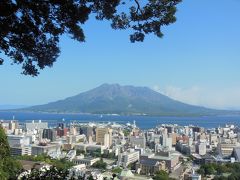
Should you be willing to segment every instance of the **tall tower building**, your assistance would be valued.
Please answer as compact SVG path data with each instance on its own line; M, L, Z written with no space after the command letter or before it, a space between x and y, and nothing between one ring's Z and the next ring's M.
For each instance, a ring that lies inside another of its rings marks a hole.
M44 138L48 139L52 141L55 141L56 139L56 131L53 129L44 129L43 131L42 138Z
M112 129L104 127L98 127L100 128L96 128L96 142L107 147L110 147L112 144Z
M18 128L18 122L15 120L11 120L9 124L9 128L12 132L13 131Z

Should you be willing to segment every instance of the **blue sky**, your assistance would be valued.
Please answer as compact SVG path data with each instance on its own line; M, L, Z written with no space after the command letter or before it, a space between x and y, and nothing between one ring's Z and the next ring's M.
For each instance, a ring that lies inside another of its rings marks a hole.
M182 4L178 6L177 19L176 23L164 28L164 36L162 39L149 35L143 43L129 43L129 31L116 31L112 30L108 22L98 22L91 20L84 25L86 39L86 43L79 43L71 39L67 36L63 36L60 43L61 50L61 54L57 61L52 68L48 68L42 71L38 77L34 78L25 76L20 74L21 68L16 65L11 65L8 63L0 67L0 79L1 83L0 104L22 104L30 105L46 103L77 94L95 87L103 83L117 83L125 85L147 86L178 100L193 104L222 109L240 109L240 25L239 21L240 13L240 0L184 0Z

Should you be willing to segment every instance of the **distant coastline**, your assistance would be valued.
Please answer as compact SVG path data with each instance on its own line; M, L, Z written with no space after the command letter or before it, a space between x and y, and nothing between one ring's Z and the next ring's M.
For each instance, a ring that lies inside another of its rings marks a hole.
M56 112L38 111L20 110L14 110L10 109L8 110L0 110L0 112L6 112L11 113L9 112L16 113L30 113L49 114L70 115L89 115L102 116L100 115L107 116L138 116L155 117L203 117L220 116L229 116L233 115L237 116L240 115L239 111L236 111L236 114L221 114L223 115L215 114L208 114L210 115L202 114L164 114L151 114L131 113L127 114L123 113L124 114L120 114L112 113L114 114L108 113L91 113L73 112Z
M240 115L233 115L200 116L160 116L145 116L135 115L121 116L123 115L116 116L114 115L94 114L66 113L38 113L34 112L4 111L0 111L0 120L10 120L14 118L20 122L23 122L31 120L39 120L46 121L53 125L60 121L64 119L67 124L74 121L81 122L108 122L125 123L132 122L135 120L137 124L140 128L145 129L154 128L158 124L170 124L187 125L191 124L196 125L203 127L210 128L218 127L219 125L223 126L226 124L231 124L240 125Z

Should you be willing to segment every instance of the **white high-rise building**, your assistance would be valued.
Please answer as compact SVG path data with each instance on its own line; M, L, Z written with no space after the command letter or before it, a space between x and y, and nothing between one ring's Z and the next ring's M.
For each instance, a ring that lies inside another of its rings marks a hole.
M10 147L10 151L11 155L19 155L17 156L26 155L31 155L31 145L30 147L31 138L29 136L19 135L7 135L8 142Z
M161 145L166 148L171 149L172 147L172 137L168 137L168 135L164 134L163 134L161 138Z
M170 151L172 148L172 138L171 137L167 137L166 140L165 147L169 149Z
M110 146L110 134L105 134L104 137L104 146L108 148L110 148L111 144Z
M193 138L190 137L189 140L188 145L191 146L192 146L193 142Z
M137 162L139 159L139 151L135 151L132 149L131 148L129 152L120 153L118 156L118 163L119 167L121 165L124 167L126 167L131 163Z
M10 147L21 146L26 146L30 144L30 137L29 137L22 135L7 135L8 142Z
M200 141L197 145L197 150L199 155L205 155L206 153L206 142L204 141Z
M28 130L33 131L34 130L47 129L48 127L48 123L47 122L43 122L40 120L37 122L34 121L34 120L31 122L26 122L25 125L25 129Z

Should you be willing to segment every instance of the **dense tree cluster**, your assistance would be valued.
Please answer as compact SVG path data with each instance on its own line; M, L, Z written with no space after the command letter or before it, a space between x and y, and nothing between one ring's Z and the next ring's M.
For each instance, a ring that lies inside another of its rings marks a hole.
M211 175L215 175L214 180L236 180L240 179L240 173L239 171L240 167L240 163L229 163L223 164L209 163L211 164L207 164L201 165L200 170L199 168L198 173L204 176Z
M102 169L106 169L107 165L107 163L105 163L101 158L100 160L96 162L91 166L94 168Z
M101 149L97 149L94 151L89 151L85 152L88 153L86 154L92 157L101 157L102 156Z
M57 168L57 170L61 170L66 171L74 165L73 163L64 158L60 159L53 159L49 156L45 154L41 154L43 155L33 156L26 155L17 157L14 158L21 160L26 160L38 162L44 162Z
M28 180L26 179L36 180L53 179L64 180L68 178L69 174L70 173L66 170L60 170L53 166L49 167L51 168L45 168L41 170L33 169L32 170L30 173L27 173L22 176L21 177L22 180Z
M22 168L20 163L14 159L10 156L10 148L7 139L6 135L3 129L0 124L0 178L1 180L10 179L16 179L18 174L20 173Z
M177 4L182 0L148 0L144 1L136 0L46 0L42 1L34 0L0 0L0 52L11 58L13 63L22 64L23 74L35 76L39 74L39 69L44 69L46 66L51 67L56 60L60 53L59 46L59 37L64 33L69 34L71 38L81 42L85 42L85 37L82 26L89 18L90 14L93 14L97 20L109 20L113 29L131 29L130 42L143 41L146 34L154 34L158 37L163 37L162 27L170 24L176 21L175 13ZM4 59L0 57L0 64L4 63Z
M123 131L125 137L126 135L126 137L130 135L131 131L129 129L124 129Z
M109 152L111 153L105 153L101 155L102 158L115 159L117 159L117 155L116 157L114 152Z
M113 169L112 168L112 172L116 174L120 174L122 172L122 168L118 167L117 167Z
M162 170L158 172L154 175L153 180L172 180L172 178L170 178L167 172Z
M77 157L78 156L82 154L83 154L83 155L87 153L83 150L77 149L76 152Z

